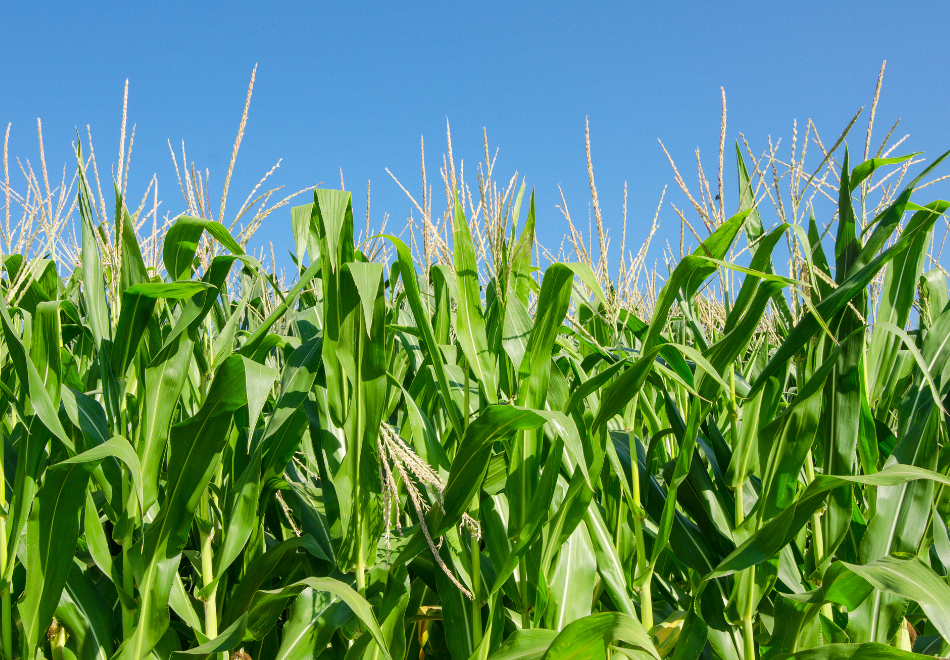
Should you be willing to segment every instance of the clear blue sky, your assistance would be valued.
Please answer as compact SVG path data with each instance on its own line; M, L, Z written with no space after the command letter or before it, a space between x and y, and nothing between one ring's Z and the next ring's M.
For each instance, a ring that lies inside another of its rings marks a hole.
M635 249L647 232L663 185L672 184L667 199L682 204L657 138L664 140L691 185L695 180L694 148L699 147L711 173L718 148L721 85L727 93L729 149L742 130L758 151L770 135L782 138L786 158L793 119L813 118L830 144L859 106L870 104L881 60L888 60L875 135L879 140L894 120L904 118L898 133L911 133L905 152L923 150L932 156L950 148L948 5L897 6L892 2L824 2L533 3L221 3L8 3L0 20L4 57L0 123L12 122L11 154L37 161L36 117L43 118L46 156L54 170L71 161L75 127L91 125L99 161L116 160L123 82L130 78L129 120L137 124L129 185L130 198L137 200L156 171L164 208L174 213L184 209L166 143L186 145L189 159L212 172L212 198L220 194L252 67L259 65L247 129L233 180L229 208L235 210L261 175L282 157L275 181L291 190L320 182L337 188L340 167L360 209L367 179L372 179L374 225L388 211L391 229L401 229L411 204L383 169L390 168L415 195L420 191L419 137L426 136L429 181L435 186L437 214L444 203L438 169L445 146L445 118L451 122L455 157L465 159L471 185L474 163L482 158L482 127L500 151L498 170L506 178L517 169L536 190L540 239L554 249L567 227L556 207L560 183L574 216L585 221L589 196L584 149L584 119L590 117L595 172L605 219L618 246L623 183L629 181L629 242ZM289 211L272 215L256 242L291 247ZM660 237L675 245L680 228L672 209L664 207ZM852 152L863 150L865 119L851 138ZM735 180L730 177L726 186L728 211L736 208ZM926 198L950 195L942 184L928 189Z

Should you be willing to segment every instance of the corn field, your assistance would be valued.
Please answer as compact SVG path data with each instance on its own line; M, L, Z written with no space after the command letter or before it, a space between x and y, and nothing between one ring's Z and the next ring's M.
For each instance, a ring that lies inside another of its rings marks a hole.
M173 158L187 211L162 221L151 186L138 206L128 197L125 122L117 172L104 194L89 136L77 137L75 175L51 189L47 170L20 164L28 190L16 192L6 154L0 321L0 653L3 659L100 660L518 659L615 658L690 660L877 660L950 655L950 416L950 295L940 256L950 202L921 198L944 157L893 156L892 131L874 154L870 122L862 158L845 140L857 117L827 150L812 123L785 163L772 143L760 157L737 143L735 214L726 210L725 97L717 179L711 187L700 167L698 195L672 170L695 219L676 208L683 237L679 252L667 245L665 269L647 266L648 238L636 254L627 250L626 200L620 265L608 271L609 247L588 150L592 228L585 237L562 200L569 245L552 255L534 235L544 212L516 175L500 182L487 147L472 190L449 151L441 169L446 211L436 216L423 162L423 192L402 235L371 230L368 195L365 230L350 192L313 187L298 206L256 188L238 212L226 215L228 171L219 211L211 202L207 175ZM289 277L247 246L268 215L293 232L293 268Z

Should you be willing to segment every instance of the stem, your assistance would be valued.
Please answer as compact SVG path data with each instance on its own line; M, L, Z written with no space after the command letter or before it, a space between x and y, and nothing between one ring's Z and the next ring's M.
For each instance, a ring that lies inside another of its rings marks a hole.
M53 660L64 660L64 655L63 650L64 650L66 639L66 630L54 617L51 629L55 627L55 631L50 639L51 652Z
M755 649L752 624L751 612L743 616L742 624L744 647L744 656L745 660L755 660ZM754 580L750 580L750 592L754 585ZM754 566L749 569L754 574L755 567ZM750 605L749 609L751 610L751 597L749 600Z
M365 563L362 543L358 544L357 557L357 563L355 571L355 576L357 591L361 597L366 598L365 569ZM365 627L361 622L359 625L359 629L365 632Z
M746 569L747 579L744 610L741 614L741 619L744 647L744 660L755 660L755 647L753 625L753 604L755 588L755 575L756 567L752 566ZM741 490L744 486L744 482L740 488L739 495L736 499L737 515L741 515L742 501ZM737 518L737 526L741 522L741 518Z
M528 587L528 574L526 561L523 556L519 563L519 588L522 611L522 628L526 630L532 628ZM540 449L536 450L538 432L527 430L516 433L522 449L522 466L529 465L536 465ZM527 523L528 504L531 500L531 494L529 494L529 482L523 466L518 474L517 483L517 492L520 505L518 514L519 529L524 530Z
M637 510L633 511L633 518L636 547L637 573L638 578L647 574L647 566L646 549L643 531L643 522L640 515L642 510L639 463L634 439L630 452L632 459L632 494ZM640 590L641 622L644 629L648 631L653 627L652 594L651 589L652 575ZM639 404L639 393L634 404Z
M755 648L753 626L753 603L755 587L755 573L756 567L752 566L744 572L747 580L744 607L741 613L741 622L744 646L744 660L755 660ZM742 490L744 486L744 480L736 492L735 504L736 528L740 525L744 518Z
M6 584L0 596L0 638L2 638L2 649L3 657L7 660L12 660L12 618L10 586ZM6 484L4 466L5 435L3 431L2 420L0 420L0 506L6 509ZM0 515L0 571L5 571L8 560L6 517Z
M207 587L213 580L213 551L212 547L213 529L213 524L211 530L207 533L202 533L201 562L203 586ZM207 597L204 603L205 625L205 634L210 640L218 636L218 629L216 595L216 586ZM201 513L203 518L210 520L210 513L209 494L207 488L201 497Z
M820 517L820 513L816 512L812 517L812 526L813 536L812 540L813 550L813 554L816 570L822 561L824 547L823 544L823 534ZM811 449L807 454L805 464L806 476L810 484L815 478L814 464ZM821 606L821 611L827 618L832 619L833 611L830 603L826 603Z
M877 512L877 491L876 486L868 485L864 487L865 489L865 496L868 503L868 519L873 518ZM870 388L868 387L867 364L868 360L861 360L862 371L861 375L864 381L864 391L870 399ZM937 490L938 494L944 487L939 485ZM876 473L877 465L871 466ZM939 502L939 496L933 500Z
M730 314L732 309L731 294L731 288L729 278L730 274L726 268L721 269L717 268L717 271L720 277L723 288L723 301L726 314Z
M747 580L744 606L741 615L741 624L743 636L744 660L755 660L755 647L753 625L753 605L755 586L755 565L744 571L744 576ZM735 370L730 368L730 402L731 436L734 448L738 445L738 409L735 392ZM744 488L746 480L743 476L735 491L735 529L739 528L745 518L744 505Z
M730 369L730 413L731 427L730 432L733 450L737 447L739 442L738 431L738 410L735 393L735 369ZM735 519L734 527L737 529L744 519L744 492L745 479L743 478L735 491L734 515Z
M519 563L519 578L520 593L522 605L522 629L529 630L532 626L528 603L527 565L523 558Z
M133 542L130 533L128 538L122 541L122 588L130 597L134 597L134 581L129 556ZM130 523L135 522L137 511L137 500L132 496L130 482L130 473L124 465L121 469L121 480L122 498L127 508L126 514ZM123 376L119 381L119 435L131 440L128 430L128 413L125 400L125 388L126 380ZM134 611L122 606L122 621L123 637L128 638L131 634L135 626Z
M813 547L813 553L816 568L822 560L823 544L823 536L819 512L812 515ZM811 449L807 454L805 464L806 476L810 484L815 478L814 464Z
M471 535L471 553L472 569L471 573L472 581L472 615L474 634L474 645L476 648L481 644L482 638L481 604L480 599L480 549L478 537L473 533Z
M12 660L12 615L10 589L6 588L2 595L2 620L3 624L2 637L2 644L4 657L8 660Z
M129 557L129 553L131 549L132 539L125 539L122 544L122 588L128 596L133 596L134 586L133 576ZM123 637L128 639L132 632L134 627L134 613L123 605L122 610L122 621ZM127 469L123 466L121 483L123 502L129 502L130 494L129 475Z
M363 558L362 549L360 549L357 558L357 564L355 574L357 590L360 595L365 598L366 587L365 582L365 563Z
M475 534L470 532L471 577L472 581L472 617L474 633L473 639L475 648L479 646L482 640L482 629L480 591L480 550L479 539ZM467 432L470 416L470 385L471 367L467 366L465 371L464 416L462 421L463 431ZM479 493L476 493L473 503L472 510L473 518L477 520L479 516Z
M735 495L735 501L734 514L736 522L736 529L744 519L744 499L741 488L737 488Z

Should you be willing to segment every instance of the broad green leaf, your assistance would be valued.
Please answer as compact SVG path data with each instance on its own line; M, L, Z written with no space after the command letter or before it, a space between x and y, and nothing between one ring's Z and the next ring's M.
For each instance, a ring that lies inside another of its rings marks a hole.
M546 626L559 631L574 621L591 614L593 592L597 569L594 551L586 525L579 525L565 543L561 546L551 574L551 595L545 615Z
M149 282L148 274L134 226L134 221L125 205L116 181L114 183L115 205L115 226L122 225L116 233L116 243L121 242L121 258L119 284L119 291L124 292L133 286Z
M498 565L495 581L489 594L494 595L514 571L518 563L541 533L543 524L547 521L547 516L559 473L563 449L562 442L556 442L551 449L544 465L538 486L528 506L524 524L515 528L517 535L516 542L510 554L502 560L501 556L496 558Z
M585 513L584 521L592 543L599 573L607 591L618 608L625 614L635 618L636 613L629 596L623 569L613 541L597 504L592 503Z
M84 301L86 306L88 322L98 351L104 339L111 339L111 326L109 320L102 267L90 200L91 192L86 177L85 164L83 160L81 143L77 137L78 146L77 155L79 162L78 206L80 211L81 233L81 253Z
M565 628L551 643L544 656L544 660L565 660L575 658L606 658L607 646L617 640L630 644L656 658L660 658L651 641L639 622L627 615L615 612L602 612L576 621Z
M891 323L902 328L906 326L916 293L917 281L924 267L925 251L929 232L924 232L919 234L905 252L897 257L887 265L879 306L875 320ZM882 333L873 333L868 351L868 379L872 401L879 401L897 358L899 339L893 335ZM950 204L942 202L935 202L928 205L931 214L941 214L950 208ZM927 212L918 212L911 220L909 224L922 223Z
M945 639L950 638L950 586L929 567L916 557L901 558L897 556L888 556L865 565L845 564L849 570L865 579L876 588L917 602L927 615L929 621Z
M871 642L859 644L832 644L782 655L775 656L776 660L786 660L790 659L799 660L921 660L926 657L915 653L900 650L885 644Z
M44 385L51 404L54 409L58 409L60 402L60 396L62 381L62 366L60 348L63 344L60 314L60 303L51 301L38 304L34 316L32 338L30 349L30 356Z
M24 655L32 657L51 621L72 565L71 560L79 534L80 513L85 501L85 493L91 473L96 464L109 455L126 461L134 476L138 476L137 457L124 438L116 438L47 469L43 486L39 489L27 526L27 557L26 568L29 579L20 608L24 623Z
M111 361L116 377L123 377L137 350L159 299L180 299L189 298L213 287L207 282L152 283L136 284L122 292L122 307L117 327L115 343L113 344Z
M461 204L456 199L454 213L455 222L453 245L459 297L457 317L457 336L463 351L480 384L481 389L489 404L497 403L496 388L497 380L495 358L490 352L482 310L476 254L471 235L471 231Z
M168 602L172 584L200 497L213 475L225 443L234 412L246 403L245 358L233 356L224 363L215 375L203 405L195 415L176 426L169 435L168 483L160 511L147 529L141 544L137 544L129 556L139 589L140 604L135 631L117 652L121 660L142 660L160 640L169 624Z
M57 415L57 410L54 406L43 380L32 360L27 349L15 329L14 323L9 315L5 301L0 300L0 322L6 346L18 378L28 393L30 406L42 423L71 453L75 453L73 442L67 435Z
M397 250L398 260L398 271L406 291L407 297L417 324L422 334L423 339L429 358L432 362L441 394L446 404L446 413L456 433L460 438L463 434L462 423L457 409L452 402L444 367L444 362L441 352L436 344L428 315L423 308L413 262L409 248L400 240L393 236L385 236L393 243ZM391 274L391 279L395 281L395 274Z
M259 452L254 452L250 461L240 479L235 485L233 499L226 513L223 540L213 558L213 580L197 592L198 597L205 598L214 590L228 568L240 555L258 522L258 504L261 488L261 458Z
M517 630L509 637L505 641L499 649L490 656L489 660L538 660L544 655L553 640L558 636L556 631L543 629L529 629L527 630Z
M183 215L177 218L165 235L162 257L166 271L171 279L177 281L190 278L199 241L205 230L234 255L245 259L262 269L252 257L248 257L221 222Z
M221 626L230 626L248 612L256 593L273 578L279 575L282 568L286 566L299 549L305 550L314 556L326 559L318 544L308 535L295 537L279 543L260 556L249 565L243 578L226 604L221 621Z
M78 562L74 560L55 614L56 618L69 630L78 651L77 658L81 660L109 660L113 651L113 624L110 604L96 589L96 585Z
M314 650L326 647L334 633L352 618L353 613L345 603L327 592L319 591L308 587L296 597L289 616L283 628L280 647L277 652L276 660L308 660L313 657Z

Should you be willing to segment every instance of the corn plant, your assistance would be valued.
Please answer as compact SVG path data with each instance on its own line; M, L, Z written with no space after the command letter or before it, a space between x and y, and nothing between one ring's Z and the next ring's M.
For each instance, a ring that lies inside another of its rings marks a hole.
M564 204L576 260L554 259L544 267L535 236L538 208L523 184L496 185L487 155L475 196L445 161L446 213L434 219L430 190L419 206L422 241L379 234L357 243L351 193L320 188L290 215L296 272L290 287L245 248L250 235L214 217L194 167L181 187L190 208L147 243L138 238L144 205L131 213L118 178L109 210L77 141L75 264L50 250L62 214L45 213L50 240L38 251L4 233L0 360L0 654L7 660L181 660L189 656L247 660L468 658L879 659L950 654L950 461L946 407L950 390L950 301L945 270L931 256L935 227L950 203L910 199L947 153L904 184L912 159L880 152L853 165L842 137L810 178L792 149L790 209L779 196L774 147L750 169L738 146L739 209L727 218L720 170L718 202L690 197L708 233L643 286L645 248L611 280L606 267L607 240L587 155L602 258L595 265ZM811 189L835 203L822 223L802 193ZM760 212L765 197L775 200L781 222L767 229ZM53 207L29 193L16 199L27 209Z

